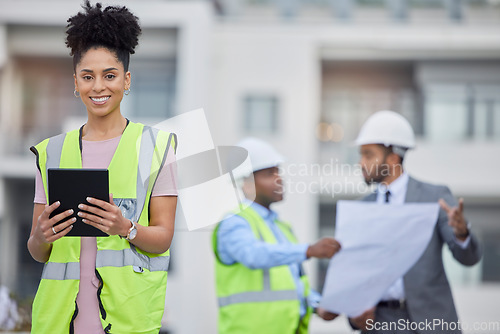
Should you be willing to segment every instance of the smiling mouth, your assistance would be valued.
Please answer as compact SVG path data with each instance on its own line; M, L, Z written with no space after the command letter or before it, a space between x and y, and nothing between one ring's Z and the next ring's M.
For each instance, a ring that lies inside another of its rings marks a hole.
M90 97L91 100L96 103L103 103L107 101L110 97L111 96L107 96L103 97Z

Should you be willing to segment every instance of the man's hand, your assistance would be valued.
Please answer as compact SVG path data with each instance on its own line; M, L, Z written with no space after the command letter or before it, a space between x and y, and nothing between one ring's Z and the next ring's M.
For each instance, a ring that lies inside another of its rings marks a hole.
M316 312L320 318L321 316L321 318L326 321L330 321L336 319L334 318L338 317L338 314L334 313L332 313L322 308L317 307Z
M330 258L336 253L340 250L341 246L339 242L333 238L329 237L324 237L308 247L306 254L307 258L313 257L320 258Z
M352 318L349 319L352 324L358 329L362 330L363 331L367 330L368 324L368 320L372 320L372 322L374 321L375 317L375 307L373 307L363 312L360 316Z
M463 198L460 198L458 207L451 207L442 199L439 200L439 203L442 209L447 213L448 217L448 223L453 229L455 235L458 240L464 241L468 237L469 233L468 226L467 228L467 223L463 214L464 202Z

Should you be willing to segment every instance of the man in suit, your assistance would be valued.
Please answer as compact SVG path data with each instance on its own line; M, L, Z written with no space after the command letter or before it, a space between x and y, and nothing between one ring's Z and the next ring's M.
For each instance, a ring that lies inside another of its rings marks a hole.
M388 203L397 204L416 202L439 202L441 207L432 237L422 256L404 276L394 282L376 306L357 317L350 319L351 326L367 333L419 333L461 333L451 291L442 262L442 247L445 242L456 260L466 266L472 266L480 260L481 254L479 244L463 214L463 199L457 204L448 187L429 184L416 180L407 174L403 167L403 161L406 151L415 145L414 133L408 121L401 115L391 111L381 111L372 115L363 126L356 141L360 149L360 163L365 181L369 184L377 183L377 191L362 199L383 205ZM392 322L398 324L394 330L383 328ZM443 325L438 325L439 320Z

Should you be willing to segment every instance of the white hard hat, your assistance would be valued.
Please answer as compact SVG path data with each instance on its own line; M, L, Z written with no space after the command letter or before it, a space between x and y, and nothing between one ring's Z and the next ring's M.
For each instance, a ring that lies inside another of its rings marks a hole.
M252 137L248 137L240 141L237 145L238 146L245 148L248 152L252 166L253 172L260 170L277 166L284 162L284 157L275 150L271 145L264 141L260 139Z
M378 111L369 117L362 127L356 140L355 141L356 145L377 144L382 144L386 146L395 146L410 149L415 147L415 138L413 130L409 122L401 115L392 111Z

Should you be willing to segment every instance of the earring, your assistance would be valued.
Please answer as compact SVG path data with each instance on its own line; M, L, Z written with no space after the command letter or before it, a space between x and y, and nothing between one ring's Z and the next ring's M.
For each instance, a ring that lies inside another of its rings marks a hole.
M129 89L125 89L124 92L124 94L128 96L130 93L130 87Z
M79 90L78 92L75 88L74 92L74 96L77 98L81 97L80 96Z

